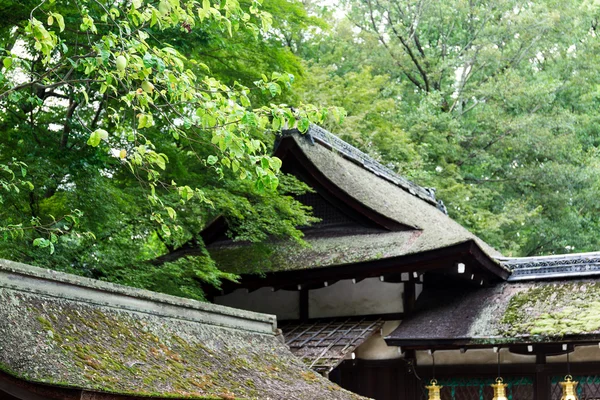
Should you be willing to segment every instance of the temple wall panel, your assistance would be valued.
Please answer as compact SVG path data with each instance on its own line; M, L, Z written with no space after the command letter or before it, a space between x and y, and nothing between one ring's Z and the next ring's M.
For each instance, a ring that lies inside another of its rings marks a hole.
M575 346L574 351L569 354L569 362L596 362L600 360L600 347L597 345L592 345L588 346ZM557 356L547 356L546 359L548 363L567 363L567 355L559 355Z
M309 291L309 318L315 318L377 314L398 313L403 312L403 284L382 282L377 278L368 278L354 284L349 280L344 280L327 287Z
M249 293L246 289L238 289L233 292L223 296L215 297L214 302L218 304L241 309L263 313L276 315L278 320L295 319L299 318L299 291L291 291L281 290L273 292L271 288L265 287Z

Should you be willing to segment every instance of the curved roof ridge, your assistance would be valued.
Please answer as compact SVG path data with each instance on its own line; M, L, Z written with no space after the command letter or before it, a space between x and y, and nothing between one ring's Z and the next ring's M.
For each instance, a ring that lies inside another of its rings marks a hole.
M496 257L497 260L504 263L516 264L521 263L525 263L534 261L538 261L542 262L546 260L573 259L581 258L586 257L596 257L600 258L600 251L593 252L574 253L564 254L550 255L538 256L516 257Z
M405 178L397 174L390 169L384 166L373 158L340 138L332 133L316 125L311 124L306 135L312 143L317 142L325 147L335 151L347 159L362 167L372 173L392 183L413 195L433 205L446 214L447 212L446 208L441 200L436 199L435 194L435 188L427 188L420 186ZM300 132L296 129L281 132L285 135Z
M600 274L600 252L589 252L585 253L578 253L554 255L526 257L496 257L496 260L504 266L512 271L509 281L554 279L572 277L596 276Z

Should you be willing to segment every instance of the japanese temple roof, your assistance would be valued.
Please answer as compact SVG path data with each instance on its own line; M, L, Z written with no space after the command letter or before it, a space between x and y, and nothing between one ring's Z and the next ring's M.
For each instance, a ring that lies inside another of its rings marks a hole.
M391 345L419 348L503 345L569 341L576 342L596 342L600 337L600 282L595 280L570 280L550 282L505 282L489 288L476 289L454 288L426 288L417 301L415 312L403 321L401 325L385 339Z
M485 255L500 273L508 271L492 258L501 254L446 215L430 190L421 187L395 174L368 156L326 131L312 125L305 136L293 131L283 135L275 154L283 159L284 168L289 156L299 161L314 178L349 205L372 220L381 222L386 228L361 232L319 232L307 233L305 239L309 247L280 242L258 245L253 245L225 240L212 242L207 246L211 255L223 270L237 272L245 271L268 272L330 267L410 255L447 248L462 243L473 242Z
M356 348L362 344L383 326L383 321L379 320L359 319L347 319L337 320L330 320L289 323L281 325L286 344L292 352L298 357L310 368L320 373L329 373L345 359L349 357Z
M366 170L383 179L403 189L413 195L435 206L447 215L447 213L442 201L435 198L435 189L422 187L397 174L361 151L328 131L316 125L311 125L306 135L312 144L316 142L338 154ZM298 134L298 132L292 130L283 133L289 135Z
M556 279L574 277L600 276L600 252L592 252L590 253L585 253L558 255L530 257L511 258L503 257L497 257L497 260L512 271L511 275L507 280L512 281L539 280Z
M212 399L360 399L360 397L342 389L310 370L287 349L276 334L275 317L106 283L8 261L0 260L0 398L6 393L27 393L26 398L83 398L112 399L111 395L124 394L129 399L146 397Z

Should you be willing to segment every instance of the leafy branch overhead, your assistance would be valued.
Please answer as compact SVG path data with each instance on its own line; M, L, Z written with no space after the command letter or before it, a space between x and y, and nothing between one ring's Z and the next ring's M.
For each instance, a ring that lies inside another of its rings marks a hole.
M235 81L227 83L211 72L210 66L201 59L190 57L169 43L169 36L190 36L197 32L217 32L222 36L232 38L242 32L256 41L265 40L273 26L273 17L256 1L242 5L237 0L196 2L178 0L110 2L81 0L67 2L43 1L29 9L27 18L7 27L17 31L16 39L3 46L3 70L0 79L0 101L25 121L36 138L43 119L50 122L49 130L60 130L59 150L89 152L84 145L92 147L105 174L112 175L126 167L138 182L151 206L150 218L159 224L164 236L182 228L177 222L178 208L168 205L164 197L176 194L181 205L194 200L211 205L206 189L193 182L182 184L169 173L170 159L164 150L164 146L185 146L186 152L222 178L227 176L254 183L256 190L274 192L278 185L281 162L269 155L269 149L263 140L265 134L276 133L284 126L296 126L302 131L307 130L310 122L320 122L327 114L327 110L304 105L292 110L290 106L272 102L292 86L294 76L285 72L264 73L249 85ZM44 231L42 223L34 224L41 237L33 241L34 245L53 248L54 236L65 232L50 220L55 230ZM274 100L257 103L258 95ZM48 217L35 214L34 218Z

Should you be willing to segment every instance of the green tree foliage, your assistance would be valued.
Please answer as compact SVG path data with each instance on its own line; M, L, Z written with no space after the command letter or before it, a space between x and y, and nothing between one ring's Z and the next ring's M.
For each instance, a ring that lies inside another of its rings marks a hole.
M279 173L281 160L270 156L273 134L286 125L308 127L308 121L320 122L327 111L300 104L295 110L283 103L301 63L283 43L283 32L312 24L298 2L278 0L241 2L234 0L196 2L175 0L143 1L50 0L38 2L0 2L0 13L11 16L0 21L2 71L0 75L0 236L0 256L94 277L201 299L200 280L218 286L220 279L236 278L218 271L204 250L199 233L212 216L223 214L242 240L260 240L270 235L302 240L297 227L312 222L306 208L289 195L303 185ZM194 256L159 265L148 262L191 242ZM282 24L280 13L294 12L295 19Z
M331 31L316 36L301 47L301 53L307 60L312 76L302 83L308 99L319 104L341 103L349 110L346 122L335 130L361 147L422 185L438 187L438 197L446 202L451 216L506 254L523 255L599 250L600 217L597 199L600 195L598 161L598 86L600 78L597 25L600 6L592 2L557 1L525 2L516 1L344 0L347 18L336 22Z

